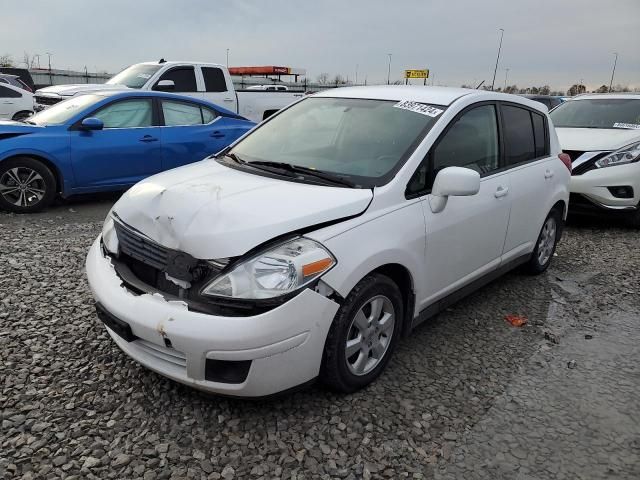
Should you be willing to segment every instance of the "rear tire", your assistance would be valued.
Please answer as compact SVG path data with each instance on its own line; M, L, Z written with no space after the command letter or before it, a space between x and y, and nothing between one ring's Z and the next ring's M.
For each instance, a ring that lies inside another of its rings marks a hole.
M56 194L56 180L50 169L40 161L29 157L16 157L0 162L0 208L17 213L34 213L42 210L51 204Z
M386 276L379 274L373 274L367 276L356 285L337 312L326 340L321 370L321 380L328 386L337 391L348 393L361 389L375 380L383 371L391 358L401 332L403 316L403 303L400 291L396 284Z
M563 223L562 214L559 210L554 208L546 218L540 233L536 242L536 246L532 254L530 259L526 265L526 270L529 274L538 275L546 271L549 266L554 255L557 244L561 237L562 233Z

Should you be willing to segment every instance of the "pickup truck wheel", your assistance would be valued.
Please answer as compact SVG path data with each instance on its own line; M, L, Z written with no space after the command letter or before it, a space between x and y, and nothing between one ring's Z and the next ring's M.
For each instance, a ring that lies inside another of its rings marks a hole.
M549 266L553 257L558 242L562 233L562 215L557 209L553 209L546 218L536 243L536 246L527 265L526 265L528 273L535 275L543 273Z
M32 213L40 211L52 203L56 193L56 180L50 169L40 161L27 157L17 157L0 162L0 208L17 213Z
M376 379L385 368L391 357L400 334L403 315L403 303L401 294L396 284L385 275L373 274L366 277L354 288L338 311L326 340L321 375L323 382L332 389L346 393L353 392L367 385Z

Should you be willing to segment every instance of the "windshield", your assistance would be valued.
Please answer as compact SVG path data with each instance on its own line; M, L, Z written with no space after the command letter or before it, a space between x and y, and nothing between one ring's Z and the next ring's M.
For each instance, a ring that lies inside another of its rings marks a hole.
M78 96L58 103L28 118L30 123L34 123L38 125L60 125L64 124L70 119L83 110L92 105L104 99L103 96L91 94Z
M640 128L640 99L624 99L602 98L600 99L584 99L567 101L556 108L550 114L555 127L582 128L601 128L605 129L618 128Z
M149 78L161 68L161 65L138 64L129 67L119 73L107 81L106 84L115 85L123 85L130 88L138 89L145 85Z
M350 180L354 183L366 187L380 186L388 182L434 124L444 108L415 103L391 101L341 98L307 98L283 112L253 132L233 148L229 153L246 162L281 162L330 173ZM415 113L419 109L424 113Z

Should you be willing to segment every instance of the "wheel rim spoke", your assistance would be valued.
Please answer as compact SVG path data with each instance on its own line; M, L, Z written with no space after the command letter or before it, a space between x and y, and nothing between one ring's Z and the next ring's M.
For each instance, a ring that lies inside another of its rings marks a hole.
M383 307L383 302L382 298L376 298L370 303L371 307L371 313L369 319L373 324L377 324Z
M361 337L359 335L357 338L347 341L347 345L345 351L347 358L351 357L356 354L356 353L361 351L362 347Z
M365 333L368 327L369 323L367 318L361 308L360 310L357 314L354 320L354 324L360 332L361 334Z

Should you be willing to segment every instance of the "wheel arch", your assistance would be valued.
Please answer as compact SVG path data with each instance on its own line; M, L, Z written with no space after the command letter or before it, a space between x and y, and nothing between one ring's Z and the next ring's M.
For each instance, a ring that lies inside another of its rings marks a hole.
M37 154L31 153L14 153L10 155L1 159L0 158L0 162L22 157L27 157L37 161L39 161L49 168L53 175L55 179L56 183L56 193L62 193L64 188L64 178L62 173L56 164L49 159L45 156Z

